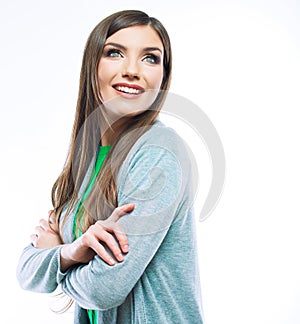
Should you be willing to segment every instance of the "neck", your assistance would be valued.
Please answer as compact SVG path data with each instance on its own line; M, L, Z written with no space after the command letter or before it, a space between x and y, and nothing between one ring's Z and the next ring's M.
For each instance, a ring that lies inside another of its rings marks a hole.
M124 117L119 119L115 122L109 126L107 124L103 125L101 125L101 142L102 146L112 146L117 140L120 136L125 130L127 126L129 118L130 117Z

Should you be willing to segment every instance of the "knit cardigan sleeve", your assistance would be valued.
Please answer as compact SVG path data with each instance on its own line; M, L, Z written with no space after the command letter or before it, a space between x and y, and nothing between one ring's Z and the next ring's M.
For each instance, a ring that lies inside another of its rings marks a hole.
M20 257L19 262L17 268L17 278L21 287L26 290L42 293L50 293L54 291L58 287L58 282L62 279L59 277L64 275L59 271L60 267L60 251L61 245L54 248L44 249L37 249L31 244L25 247Z
M135 208L132 213L122 217L120 221L128 237L129 243L129 252L122 263L118 263L112 267L108 265L97 256L88 265L81 265L68 271L66 276L61 279L62 290L71 297L83 308L105 310L121 305L142 275L161 245L185 201L185 208L188 208L186 202L188 177L189 169L183 143L174 132L164 127L155 127L140 139L127 158L121 169L117 180L118 184L118 196L119 206L128 203L135 203Z
M60 273L59 256L59 248L38 250L30 246L23 254L23 259L19 268L19 280L23 288L43 292L51 292L59 283L64 292L71 297L83 308L105 310L122 304L141 276L158 250L173 223L177 221L176 216L185 214L178 211L183 208L189 208L189 181L190 167L184 143L175 132L158 124L143 135L133 147L123 163L117 179L118 204L135 203L135 208L132 213L122 217L119 221L125 230L129 241L129 253L124 257L124 261L113 266L109 266L97 256L87 264L83 264L70 268L64 273ZM34 268L33 263L37 269L30 275L29 270Z

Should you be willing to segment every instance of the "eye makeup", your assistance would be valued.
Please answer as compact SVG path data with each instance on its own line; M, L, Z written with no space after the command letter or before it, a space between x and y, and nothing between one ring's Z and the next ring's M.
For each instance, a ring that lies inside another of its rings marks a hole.
M143 61L153 64L159 64L160 62L160 57L154 54L147 54L143 59Z
M122 55L120 50L115 48L110 48L104 51L104 56L107 57L121 57Z
M103 57L111 57L113 58L116 57L124 57L123 52L126 52L128 49L124 46L120 44L110 42L104 45ZM157 55L151 52L156 51L162 53L161 49L157 47L147 47L143 49L142 48L141 52L144 53L142 57L142 61L152 64L159 64L161 61L160 55ZM108 47L107 49L105 48Z

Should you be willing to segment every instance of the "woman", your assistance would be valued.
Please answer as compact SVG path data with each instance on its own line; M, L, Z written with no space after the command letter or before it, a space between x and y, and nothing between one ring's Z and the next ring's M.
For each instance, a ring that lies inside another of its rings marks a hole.
M202 323L197 253L193 209L193 192L191 186L191 169L184 143L177 134L158 120L158 115L170 85L171 69L171 49L168 34L160 22L139 11L128 10L113 14L98 24L92 32L87 42L83 59L77 108L68 158L61 174L53 186L52 195L54 209L50 212L48 221L42 220L31 237L32 243L24 249L18 265L17 276L21 286L26 289L38 292L50 293L60 285L63 292L75 301L75 323Z

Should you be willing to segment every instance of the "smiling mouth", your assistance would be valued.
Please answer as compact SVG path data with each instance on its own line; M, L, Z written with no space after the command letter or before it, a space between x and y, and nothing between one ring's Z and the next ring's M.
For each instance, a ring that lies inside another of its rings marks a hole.
M122 93L138 95L144 92L144 89L140 88L131 87L119 85L115 85L117 86L113 86L115 90L122 92Z

